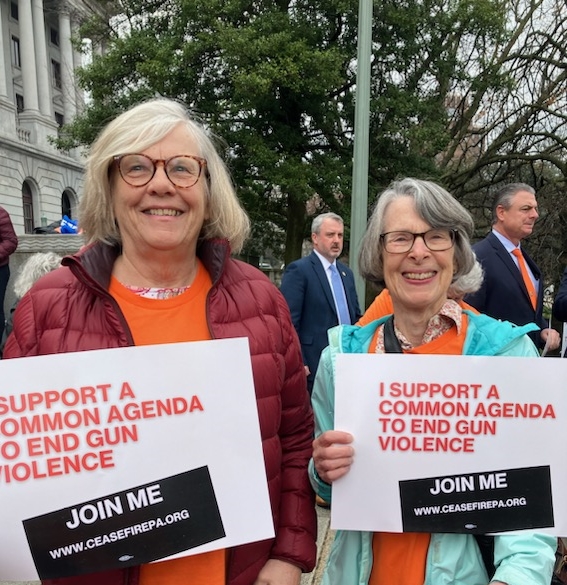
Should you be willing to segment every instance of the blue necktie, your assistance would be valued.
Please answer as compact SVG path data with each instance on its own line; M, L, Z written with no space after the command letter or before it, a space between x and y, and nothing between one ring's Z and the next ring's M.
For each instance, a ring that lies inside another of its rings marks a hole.
M339 321L340 324L351 324L350 316L347 304L344 290L341 278L335 265L330 265L331 277L331 282L338 311Z

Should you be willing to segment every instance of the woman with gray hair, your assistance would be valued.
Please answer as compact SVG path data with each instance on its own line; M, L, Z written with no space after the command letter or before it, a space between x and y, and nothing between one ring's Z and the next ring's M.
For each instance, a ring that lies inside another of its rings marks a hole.
M16 299L10 310L10 314L6 320L5 326L0 345L0 358L2 355L6 341L13 328L13 314L21 298L30 290L32 286L39 278L60 266L62 257L52 252L38 252L30 256L21 266L15 279L13 288Z
M307 474L314 425L299 344L284 298L266 276L254 267L229 257L240 251L249 231L249 220L238 200L227 169L207 132L180 104L168 99L155 99L132 108L108 124L91 147L78 220L89 244L76 254L63 259L63 266L36 283L20 302L14 316L14 327L5 349L5 358L108 348L241 337L248 338L275 535L271 539L170 560L139 565L135 560L114 570L63 579L67 585L157 585L269 585L299 585L302 572L312 571L316 555L316 518L313 495ZM179 445L179 449L200 449L200 445Z
M57 268L61 265L62 256L52 252L39 252L31 255L22 265L14 282L13 290L17 300L20 300L42 276Z
M531 325L520 327L472 312L450 298L449 290L478 288L482 277L469 241L474 226L471 216L448 192L435 183L413 179L403 179L392 184L379 198L362 241L360 256L360 271L370 283L385 284L391 297L392 311L364 326L339 326L329 331L329 346L323 351L312 395L316 427L310 471L311 482L318 495L331 502L331 484L348 473L354 458L353 435L334 428L335 359L339 353L387 353L420 354L538 356L538 352L526 333L536 326ZM549 585L557 543L554 537L541 534L499 535L494 537L493 563L485 564L475 536L468 534L386 533L337 531L323 581L325 585L353 583L360 585L443 585L466 584Z
M429 183L434 204L432 209L426 192L420 189L421 182L415 184L415 203L421 207L423 217L432 225L446 226L449 222L461 234L455 245L455 255L466 260L466 267L455 273L447 290L447 297L456 301L464 308L477 312L474 308L461 300L466 294L476 292L481 286L483 279L483 271L471 248L470 241L473 231L472 219L466 210L459 205L454 209L455 200L443 189L433 183ZM375 234L382 233L380 224L383 220L383 209L397 192L392 186L389 197L387 190L381 197L371 218L376 223L365 234L360 254L361 270L364 263L368 272L363 274L369 282L381 287L385 287L381 259L376 259L373 246L381 244L379 236L377 243ZM393 312L391 297L388 289L384 288L356 324L361 326ZM442 205L446 206L446 218L439 215ZM407 185L401 189L412 189L411 179L405 179ZM471 251L474 258L471 266Z

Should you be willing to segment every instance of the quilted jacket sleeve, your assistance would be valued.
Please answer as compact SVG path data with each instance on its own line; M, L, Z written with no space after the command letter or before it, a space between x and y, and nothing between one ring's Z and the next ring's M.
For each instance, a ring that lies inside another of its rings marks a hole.
M18 303L16 310L13 315L13 325L12 332L6 342L3 354L4 359L39 355L36 341L38 335L36 330L32 300L29 295L25 295Z
M9 215L7 211L0 207L0 266L5 266L8 262L9 256L16 250L18 243L18 239L16 235Z
M248 337L265 465L275 530L275 537L271 543L253 543L237 548L233 553L229 574L229 583L236 585L248 582L248 578L239 578L246 573L254 581L258 571L268 558L277 559L291 563L308 572L314 568L316 557L316 516L313 493L308 479L307 468L312 449L313 429L313 417L298 337L292 323L288 306L282 294L262 273L250 266L232 260L227 266L220 281L213 288L209 296L208 310L210 327L214 338ZM268 548L265 553L260 550L265 544Z
M13 330L6 343L3 358L25 357L106 348L122 347L133 344L129 333L118 311L113 309L111 296L98 296L76 280L67 267L61 267L41 277L19 302L13 316Z
M313 429L313 415L306 386L306 378L298 338L290 319L287 304L280 294L276 292L284 345L285 374L281 391L281 402L282 406L279 436L282 450L280 520L275 542L272 551L272 557L291 560L305 571L311 571L315 565L316 555L316 517L314 509L314 496L309 483L307 467L312 451ZM289 553L294 550L302 554L290 558Z

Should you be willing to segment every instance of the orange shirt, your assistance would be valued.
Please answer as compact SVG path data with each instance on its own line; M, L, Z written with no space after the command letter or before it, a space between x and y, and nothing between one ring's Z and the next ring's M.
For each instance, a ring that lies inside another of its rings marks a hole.
M372 542L373 556L373 563L369 585L423 585L425 578L426 559L431 535L424 533L374 533ZM461 355L463 350L468 321L464 313L461 318L461 332L456 332L458 327L454 326L446 332L430 342L403 353L409 354L430 354ZM369 347L369 352L375 352L378 329Z
M383 289L381 293L376 296L374 300L355 325L364 326L382 317L389 315L393 313L393 306L390 294L388 289Z
M422 533L374 533L372 542L373 556L373 563L368 585L423 585L425 578L425 569L427 553L430 540L430 534Z
M206 317L206 296L212 285L210 277L205 268L199 263L197 274L193 283L185 292L175 297L164 299L154 299L141 296L129 290L112 276L109 291L118 303L131 330L136 345L146 345L177 342L207 340L211 339Z
M125 287L112 276L109 291L118 303L130 328L136 345L145 345L189 341L211 340L206 317L206 297L212 285L210 277L203 265L199 263L198 271L194 281L187 291L175 297L157 300L140 296ZM226 585L226 572L225 549L171 560L141 565L139 585Z

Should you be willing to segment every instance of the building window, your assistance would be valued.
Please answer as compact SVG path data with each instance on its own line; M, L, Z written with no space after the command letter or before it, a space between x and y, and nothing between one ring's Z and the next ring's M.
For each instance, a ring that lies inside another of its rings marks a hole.
M18 68L22 68L21 67L20 42L18 37L12 35L11 39L12 55L12 65Z
M18 21L19 21L18 3L16 2L11 2L10 5L10 15L13 20Z
M33 199L31 189L28 183L24 181L22 191L22 198L23 210L24 224L25 234L32 234L34 229Z
M53 86L57 89L62 89L61 66L59 62L53 59L51 60L52 68L52 80Z
M23 95L19 94L16 94L16 103L17 113L19 113L23 112L24 108L24 99Z
M54 27L50 27L50 38L51 44L58 47L59 45L59 31L55 28Z
M64 124L64 115L58 112L55 112L55 120L57 123L59 128L61 128Z

